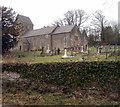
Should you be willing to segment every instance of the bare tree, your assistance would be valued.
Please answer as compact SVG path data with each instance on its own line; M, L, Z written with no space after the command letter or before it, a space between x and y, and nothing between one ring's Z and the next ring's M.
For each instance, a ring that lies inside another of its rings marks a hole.
M60 26L64 26L65 24L64 25L64 20L61 19L56 21L51 25L57 26L55 25Z
M86 11L82 10L77 9L79 10L74 10L68 11L68 12L64 14L64 18L57 21L55 21L53 25L57 25L62 26L67 25L71 25L75 24L79 27L81 27L82 24L87 21L89 17L88 16L85 12Z
M104 36L104 29L107 22L107 21L101 10L96 11L93 15L94 17L92 23L93 25L94 23L95 28L99 31L101 32L101 39L104 43L105 40L104 39L105 34Z

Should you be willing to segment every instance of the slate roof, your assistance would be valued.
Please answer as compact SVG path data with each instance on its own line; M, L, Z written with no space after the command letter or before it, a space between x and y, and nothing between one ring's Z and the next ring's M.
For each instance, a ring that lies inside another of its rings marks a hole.
M56 26L52 26L54 27L47 27L39 29L29 31L29 32L22 36L24 36L25 37L36 36L40 35L38 36L42 35L46 35L52 33L56 28Z
M75 26L76 25L68 25L59 27L58 26L46 27L40 29L32 30L28 32L24 35L22 36L25 37L37 36L44 35L53 34L54 35L58 34L71 32L72 30Z
M22 15L18 15L18 18L24 23L29 24L33 24L30 18Z
M75 26L76 25L65 25L67 26L57 27L56 30L52 33L54 34L58 34L71 32L72 30Z

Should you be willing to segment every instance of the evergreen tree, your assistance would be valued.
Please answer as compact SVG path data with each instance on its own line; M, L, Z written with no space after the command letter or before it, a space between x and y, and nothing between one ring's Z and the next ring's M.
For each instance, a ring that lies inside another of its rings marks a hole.
M17 43L17 36L19 36L19 32L18 32L21 28L22 27L17 27L17 30L16 27L17 23L16 25L17 21L16 23L16 17L17 15L15 11L11 8L6 7L2 6L3 7L0 7L1 12L2 10L2 19L1 17L2 25L2 51L3 53L7 52L10 48L14 47Z

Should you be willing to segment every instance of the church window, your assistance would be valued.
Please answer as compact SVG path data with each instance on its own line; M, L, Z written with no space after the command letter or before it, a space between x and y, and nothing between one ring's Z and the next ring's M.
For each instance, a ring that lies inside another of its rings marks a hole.
M65 44L68 40L68 37L66 35L64 38L64 42Z

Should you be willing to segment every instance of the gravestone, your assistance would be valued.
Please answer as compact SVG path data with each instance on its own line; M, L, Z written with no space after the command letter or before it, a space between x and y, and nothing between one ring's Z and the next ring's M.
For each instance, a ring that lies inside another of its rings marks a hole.
M81 47L81 52L83 53L84 52L83 47L82 45Z
M97 54L99 54L100 53L99 46L97 49Z
M46 51L47 54L51 53L50 52L49 45L48 48Z
M68 56L67 53L67 48L66 50L65 48L64 53L65 51L64 56L61 57L64 59L75 57L73 56Z

